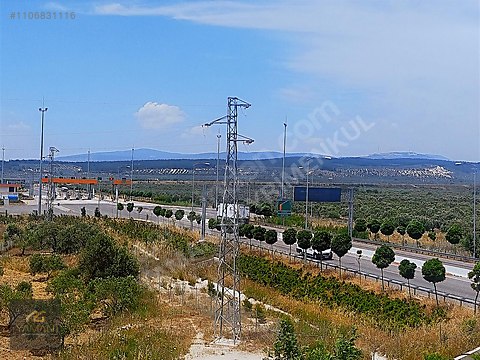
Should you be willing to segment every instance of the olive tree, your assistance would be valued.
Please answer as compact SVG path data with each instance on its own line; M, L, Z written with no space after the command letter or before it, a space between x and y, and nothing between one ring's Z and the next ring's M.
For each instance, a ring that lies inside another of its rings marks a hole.
M161 216L162 211L162 207L160 206L155 206L153 210L154 215L159 219L160 214Z
M47 279L49 279L53 271L61 270L66 267L62 259L59 255L49 255L35 254L30 257L29 262L30 271L32 275L39 273L47 273Z
M367 229L367 224L365 219L357 219L355 222L354 229L355 231L360 232L365 232Z
M473 270L468 273L468 278L472 280L471 286L472 288L476 293L474 304L474 312L476 315L477 306L477 302L480 290L480 262L477 262L474 267Z
M395 228L392 222L390 221L385 221L385 222L381 224L380 231L384 236L387 236L387 241L389 241L389 237L394 233L395 229Z
M261 226L255 226L252 232L253 234L253 238L261 242L262 242L266 239L265 238L266 229Z
M439 305L438 298L436 284L445 280L446 276L446 270L442 262L437 258L432 259L428 260L423 264L422 269L422 275L426 281L433 283L436 300L437 306Z
M165 209L165 218L170 219L173 215L173 211L170 209Z
M341 278L341 258L350 250L352 246L352 242L351 237L347 234L349 233L342 232L337 234L333 237L331 244L331 248L333 252L337 255L339 259L340 276Z
M289 228L283 232L282 237L283 242L287 245L289 245L289 255L291 255L291 246L296 243L296 240L297 230L293 228Z
M312 249L313 249L320 253L320 268L323 269L323 252L331 247L332 235L331 233L325 230L318 230L314 232L314 236L312 240L312 245L311 243Z
M176 220L180 221L184 216L185 212L184 210L180 209L176 210L176 211L174 215Z
M129 202L126 207L128 212L129 212L129 217L134 208L134 204L133 202Z
M372 258L372 262L375 266L381 270L382 284L382 291L384 291L384 269L391 265L395 259L395 253L390 247L385 245L381 245L381 246L377 248Z
M374 239L378 238L377 237L378 232L380 231L381 225L379 221L375 219L372 219L367 225L367 227L374 236Z
M407 234L413 239L416 241L416 246L418 247L419 246L418 241L423 235L425 231L424 225L420 222L416 220L412 220L408 225L406 229Z
M278 240L278 233L274 230L270 229L265 232L265 242L271 246L271 247L272 257L273 255L273 244L275 244Z
M306 259L307 249L310 248L311 244L312 235L311 231L307 230L301 230L299 231L298 231L296 236L297 238L297 245L303 250L304 258L305 259Z
M411 262L407 259L405 259L400 262L399 267L398 266L399 273L403 278L407 279L407 282L409 290L409 296L411 299L411 293L410 280L414 278L415 276L415 271L417 267L417 265L413 262Z
M446 239L450 244L455 245L459 243L462 240L463 236L463 232L462 227L458 224L452 224L447 231L446 235Z
M196 212L194 211L190 211L187 216L187 218L190 222L190 230L194 229L193 228L193 223L196 219Z
M255 228L255 226L251 224L247 224L244 226L243 233L244 231L244 236L249 239L249 244L251 250L252 243L251 240L252 240L254 235L253 232Z

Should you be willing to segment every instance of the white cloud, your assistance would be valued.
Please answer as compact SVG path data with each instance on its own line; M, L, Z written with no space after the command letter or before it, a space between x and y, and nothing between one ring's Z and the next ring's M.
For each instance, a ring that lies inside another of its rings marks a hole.
M210 131L209 132L210 127L204 127L200 125L196 126L194 126L190 128L189 128L181 134L181 137L186 139L189 138L198 138L199 136L206 137L206 136Z
M181 123L185 118L185 114L179 107L171 105L165 104L160 104L156 102L146 102L135 114L135 116L143 128L157 130L166 128L174 124Z
M30 130L31 127L23 122L24 121L18 121L20 122L12 123L7 125L7 130L10 130L15 132L18 131L25 131Z
M64 5L57 2L52 1L47 3L44 6L45 9L56 11L69 11L70 9Z

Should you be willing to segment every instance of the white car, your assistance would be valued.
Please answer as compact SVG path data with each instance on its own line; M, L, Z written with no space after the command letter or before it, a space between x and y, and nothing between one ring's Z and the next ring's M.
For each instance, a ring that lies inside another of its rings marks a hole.
M328 249L321 252L321 254L316 250L315 250L310 247L306 251L306 256L310 258L331 260L333 257L333 253L331 249ZM296 252L303 255L304 250L301 248L297 246L296 248Z

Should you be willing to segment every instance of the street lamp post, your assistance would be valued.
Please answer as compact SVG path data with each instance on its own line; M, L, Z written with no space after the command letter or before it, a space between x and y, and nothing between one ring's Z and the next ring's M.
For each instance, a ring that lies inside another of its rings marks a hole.
M285 170L285 162L286 150L286 146L287 126L287 122L283 123L284 127L283 149L282 171L282 177L281 182L282 180L281 189L281 199L283 202L284 196L284 190Z
M130 188L130 201L132 201L133 185L133 176L134 158L134 148L132 148L131 151L131 158L130 175L130 181L131 179Z
M305 208L305 231L308 227L308 207L309 189L309 179L310 163L310 159L308 159L307 162L306 181L306 189Z
M207 162L200 162L202 163L197 163L193 164L192 179L192 188L191 205L191 210L193 213L194 203L194 185L195 177L194 179L195 174L195 170L197 165L203 165L208 166L211 164Z
M216 177L215 196L215 209L218 209L218 194L219 174L219 162L220 146L220 142L221 134L217 134L217 154L216 173Z
M41 215L42 189L43 168L43 154L44 126L44 113L49 109L47 108L39 108L39 110L42 114L41 115L41 139L40 160L40 171L39 192L38 213L39 217Z
M2 147L2 160L1 177L1 182L3 185L4 181L4 167L5 153L5 149L6 148Z
M474 169L473 184L473 257L476 258L476 168Z

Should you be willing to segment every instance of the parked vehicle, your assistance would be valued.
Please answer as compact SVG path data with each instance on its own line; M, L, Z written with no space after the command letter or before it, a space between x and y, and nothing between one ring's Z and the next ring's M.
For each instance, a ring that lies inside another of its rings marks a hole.
M239 224L245 224L249 223L250 211L249 206L242 205L238 205L238 218ZM232 204L227 204L226 209L226 217L230 219L233 219L235 215L235 206ZM224 209L224 207L223 203L219 203L218 205L217 214L217 219L221 219L223 214L222 213Z
M318 251L311 248L306 249L306 256L309 258L318 259L322 258L322 260L331 260L333 257L333 253L331 249L328 249L321 252L323 253L318 252ZM304 250L301 248L297 246L295 251L303 256L303 254Z

